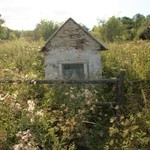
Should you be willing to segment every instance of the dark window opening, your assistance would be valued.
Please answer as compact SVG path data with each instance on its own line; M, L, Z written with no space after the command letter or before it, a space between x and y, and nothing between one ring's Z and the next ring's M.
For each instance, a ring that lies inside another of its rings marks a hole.
M84 64L80 63L82 64L62 64L62 69L63 77L64 79L68 79L79 80L84 79L85 75L84 77Z

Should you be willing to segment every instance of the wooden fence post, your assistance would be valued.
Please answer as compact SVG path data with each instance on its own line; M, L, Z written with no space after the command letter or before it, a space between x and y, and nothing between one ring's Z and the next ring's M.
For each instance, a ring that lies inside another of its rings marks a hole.
M116 92L117 92L116 95L117 96L116 99L117 107L118 107L116 112L117 116L120 114L120 106L122 105L124 97L124 81L125 71L121 70L121 71L117 78L118 80L117 84L116 87L117 85Z

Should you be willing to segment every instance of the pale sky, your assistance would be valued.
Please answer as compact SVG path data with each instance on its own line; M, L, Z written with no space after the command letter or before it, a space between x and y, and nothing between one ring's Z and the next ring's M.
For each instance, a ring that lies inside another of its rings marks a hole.
M89 28L91 29L94 25L97 25L98 21L98 19L107 19L112 16L121 17L125 16L129 17L133 17L134 15L138 13L142 14L146 16L146 15L150 14L150 0L0 0L0 13L5 21L5 26L6 26L12 29L23 30L33 30L36 26L36 24L40 22L43 19L51 20L55 22L61 22L66 21L69 17L73 18L76 22L81 23L85 25Z

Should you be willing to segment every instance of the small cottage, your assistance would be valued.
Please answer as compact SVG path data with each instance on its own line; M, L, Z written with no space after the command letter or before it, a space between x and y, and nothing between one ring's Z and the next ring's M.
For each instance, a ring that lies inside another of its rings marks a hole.
M102 67L101 60L100 51L106 50L106 48L90 34L71 18L69 18L49 39L44 46L41 51L44 53L45 71L45 78L51 80L79 80L88 79L86 80L98 79L101 77L102 73Z

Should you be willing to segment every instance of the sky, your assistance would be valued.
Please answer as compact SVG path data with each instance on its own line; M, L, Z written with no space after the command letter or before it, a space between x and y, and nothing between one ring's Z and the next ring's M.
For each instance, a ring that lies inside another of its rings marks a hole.
M9 27L10 29L19 30L33 30L40 21L44 19L49 20L51 20L55 22L63 22L67 20L69 17L73 18L76 22L84 24L86 26L91 29L93 26L98 24L98 19L106 20L112 16L121 17L125 16L130 17L132 18L135 14L139 13L145 15L145 16L149 14L150 14L150 0L0 0L0 12L1 16L5 21L5 26Z

